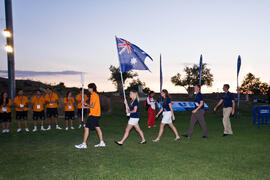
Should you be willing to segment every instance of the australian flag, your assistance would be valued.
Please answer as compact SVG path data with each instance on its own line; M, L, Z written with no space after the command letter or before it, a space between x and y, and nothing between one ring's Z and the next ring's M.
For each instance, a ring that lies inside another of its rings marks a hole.
M121 69L122 72L126 72L130 70L149 70L147 66L145 65L145 61L146 57L149 57L153 62L153 59L145 52L137 46L123 39L116 37L116 41L118 52Z

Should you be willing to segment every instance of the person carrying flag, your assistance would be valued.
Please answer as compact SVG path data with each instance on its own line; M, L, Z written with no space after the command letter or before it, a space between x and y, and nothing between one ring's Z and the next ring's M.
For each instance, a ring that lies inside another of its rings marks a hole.
M52 117L54 120L56 125L56 129L59 130L63 129L58 125L58 100L59 100L58 96L51 88L47 88L47 94L45 95L45 99L47 110L46 114L47 114L48 123L48 127L47 130L51 130L51 123Z
M37 120L40 118L41 131L46 131L45 127L44 129L45 111L44 113L45 100L43 96L42 97L41 92L42 91L38 90L37 89L36 94L31 100L33 112L33 116L34 126L33 132L36 132L38 130L37 127Z
M21 132L21 120L24 120L25 130L27 132L29 132L28 125L28 106L28 99L25 95L24 97L24 93L22 89L21 88L18 92L18 95L14 98L14 102L16 113L17 124L18 128L17 127L17 132Z
M126 127L125 132L123 138L119 141L115 141L116 144L122 146L124 142L128 137L131 129L134 127L135 129L139 134L141 138L141 140L140 144L146 144L146 141L144 137L143 131L141 130L138 121L139 123L139 97L137 92L133 90L132 90L129 95L131 99L132 102L130 107L126 109L127 112L125 113L130 114L130 118ZM124 102L127 107L128 105L126 99Z
M95 129L97 133L100 141L100 143L95 145L94 147L105 147L106 145L103 140L103 137L101 129L99 123L99 121L101 114L100 100L99 96L97 92L97 88L95 84L94 83L90 83L89 85L88 83L88 90L90 93L90 103L88 104L83 104L83 108L87 108L91 110L90 111L84 130L84 134L83 141L81 144L77 145L75 145L75 148L80 149L85 149L87 148L87 144L86 144L89 134L89 130L94 131Z

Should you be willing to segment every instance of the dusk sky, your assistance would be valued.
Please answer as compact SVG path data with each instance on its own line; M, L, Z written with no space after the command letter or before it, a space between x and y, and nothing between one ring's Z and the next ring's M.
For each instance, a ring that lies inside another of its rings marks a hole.
M155 61L146 59L146 63L151 71L137 71L141 80L149 87L155 91L159 91L159 55L162 53L164 82L162 86L172 92L186 92L182 87L175 87L169 79L178 72L183 73L183 67L197 63L201 54L214 76L214 82L211 88L203 87L202 92L221 91L222 85L228 82L231 86L231 92L236 90L236 64L238 55L242 56L242 65L239 78L241 82L244 76L249 72L253 73L265 82L270 83L270 21L270 0L228 0L224 1L218 0L144 0L130 1L110 0L106 1L100 0L13 0L13 8L15 55L16 70L33 71L78 71L86 72L86 83L95 82L99 91L111 91L116 89L108 79L110 75L109 65L119 65L115 39L115 35L134 43L149 54ZM49 83L63 82L68 86L80 86L80 76L76 73L72 75L56 75L23 77L29 79L40 80ZM0 41L1 48L0 53L0 70L7 70L6 54L3 48L6 40L1 36ZM4 0L0 0L0 26L1 32L5 27Z

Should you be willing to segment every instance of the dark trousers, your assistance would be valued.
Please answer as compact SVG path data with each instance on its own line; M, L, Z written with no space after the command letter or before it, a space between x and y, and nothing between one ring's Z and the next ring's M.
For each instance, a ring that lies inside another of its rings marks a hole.
M191 118L190 123L189 130L187 134L190 137L192 134L194 127L194 126L196 123L198 121L201 127L203 132L203 136L208 136L206 125L205 121L204 116L205 111L201 109L199 110L195 113L193 115L193 112Z

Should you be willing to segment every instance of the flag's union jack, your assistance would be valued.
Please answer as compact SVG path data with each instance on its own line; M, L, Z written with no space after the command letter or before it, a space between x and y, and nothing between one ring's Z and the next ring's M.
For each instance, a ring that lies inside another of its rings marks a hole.
M119 51L120 56L126 49L129 55L130 52L131 54L131 45L133 45L129 42L125 40L118 38L118 39L120 42L118 45L119 48L122 48L120 52Z
M150 56L137 46L123 39L116 37L116 41L119 58L121 70L121 72L126 72L130 70L149 70L147 66L145 65L145 61L146 57L149 57L152 61L152 59Z

